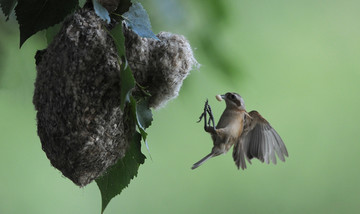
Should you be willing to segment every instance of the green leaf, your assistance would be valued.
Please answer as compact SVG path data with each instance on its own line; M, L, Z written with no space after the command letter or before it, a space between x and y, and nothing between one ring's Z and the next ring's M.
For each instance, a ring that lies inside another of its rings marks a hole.
M118 8L113 12L117 14L122 14L128 11L130 6L132 5L130 4L132 4L130 0L121 0L119 3Z
M46 29L45 35L47 43L48 44L50 44L53 40L56 35L57 35L60 30L62 26L62 24L57 24L55 25L50 27Z
M14 8L17 2L17 0L0 0L0 7L1 7L4 14L7 18L5 19L8 20L10 15Z
M115 28L111 30L110 34L112 37L116 46L118 52L118 56L120 56L121 70L120 76L121 82L121 90L120 94L121 94L120 100L121 104L120 106L123 111L125 107L125 104L130 102L131 89L133 89L135 85L135 80L134 78L131 70L127 63L125 56L125 40L121 24L117 24Z
M95 180L100 190L102 199L102 214L109 203L112 198L121 193L122 190L127 187L130 182L137 174L139 166L144 163L146 157L141 153L141 138L140 133L136 132L133 138L133 140L130 144L125 156L121 159L113 166L108 169L105 175Z
M138 122L143 129L144 129L148 128L151 124L153 119L151 110L149 106L148 99L142 99L137 103L136 107L136 111L137 117Z
M118 54L120 57L125 56L125 40L121 24L117 24L110 32L110 34L112 37L116 46Z
M110 18L109 13L106 8L103 7L98 1L99 0L92 0L93 5L94 9L95 12L98 16L109 24L110 22Z
M144 141L145 143L146 141L147 135L147 131L146 133L145 129L150 126L153 119L152 118L152 114L148 104L148 100L146 99L141 100L138 102L136 102L135 98L132 96L130 96L130 106L132 115L134 119Z
M121 77L121 95L120 99L121 103L120 106L122 110L124 110L125 104L130 102L131 93L131 89L133 89L135 85L135 81L131 70L129 66L128 67L125 59L124 56L122 61L126 63L122 63L121 70L120 79Z
M140 3L136 2L138 3L133 3L128 12L124 13L123 16L125 22L127 26L131 29L137 34L142 37L152 38L158 40L159 40L153 32L152 33L150 21L147 13Z
M88 0L79 0L79 6L82 8L85 4L87 1Z
M20 47L30 37L34 34L39 31L47 28L56 24L60 22L70 13L78 6L78 0L58 1L60 0L19 0L15 10L18 22L20 26Z
M148 97L140 100L141 101L137 103L136 108L136 114L137 124L141 133L143 139L147 149L150 155L150 150L146 139L147 137L147 132L144 130L147 128L151 125L153 118L152 112L149 106L149 99ZM151 154L150 157L151 159Z

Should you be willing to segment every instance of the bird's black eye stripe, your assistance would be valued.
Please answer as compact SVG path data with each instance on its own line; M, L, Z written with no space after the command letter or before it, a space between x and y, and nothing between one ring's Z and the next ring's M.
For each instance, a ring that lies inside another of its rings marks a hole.
M226 96L228 99L234 100L235 99L235 95L231 93L227 93Z
M241 106L241 104L240 99L239 101L235 95L231 93L227 93L226 96L226 97L237 105L237 106Z

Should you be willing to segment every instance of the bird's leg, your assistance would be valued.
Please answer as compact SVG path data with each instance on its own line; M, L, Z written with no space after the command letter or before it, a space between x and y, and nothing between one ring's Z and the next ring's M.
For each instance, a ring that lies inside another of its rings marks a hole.
M208 105L207 108L207 112L209 115L208 125L209 126L205 127L205 131L210 133L213 134L217 134L215 124L213 115L211 109L210 105ZM211 125L212 122L212 127Z
M203 113L201 114L198 121L196 122L199 123L202 119L204 116L205 124L205 128L206 126L206 119L207 121L206 116L207 108L208 104L208 100L206 100Z
M204 108L204 111L199 118L199 121L196 122L200 122L204 116L204 130L207 132L214 134L216 134L216 131L214 119L211 109L210 105L208 104L208 100L206 100ZM209 114L209 120L207 120L207 114ZM212 122L212 127L211 125Z
M212 122L212 128L213 126L215 130L216 129L215 126L214 118L212 112L210 105L208 105L207 112L209 115L208 127L209 125L210 127L210 122Z

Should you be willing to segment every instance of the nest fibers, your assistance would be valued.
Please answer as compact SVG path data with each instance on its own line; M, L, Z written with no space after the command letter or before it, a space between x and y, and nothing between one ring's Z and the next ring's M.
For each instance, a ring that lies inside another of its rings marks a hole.
M163 107L168 101L177 97L183 81L187 76L192 68L199 67L199 65L194 57L193 52L189 43L185 37L181 35L174 34L167 32L161 32L156 35L159 39L145 38L139 36L123 24L123 29L125 37L126 56L130 67L134 75L135 80L149 91L151 95L149 102L150 107L156 108Z
M90 9L81 9L65 20L61 30L47 49L40 51L36 54L37 75L33 100L37 114L38 133L44 150L52 165L79 186L84 186L102 175L108 167L114 164L124 156L135 130L135 125L132 121L126 120L120 107L120 67L116 48L112 38L104 27L105 23ZM155 108L163 106L166 101L177 96L183 80L188 74L191 68L197 64L194 58L188 41L182 36L166 33L157 34L160 41L140 38L135 34L127 30L125 34L126 40L126 54L128 58L136 80L139 84L148 88L151 94L151 106Z

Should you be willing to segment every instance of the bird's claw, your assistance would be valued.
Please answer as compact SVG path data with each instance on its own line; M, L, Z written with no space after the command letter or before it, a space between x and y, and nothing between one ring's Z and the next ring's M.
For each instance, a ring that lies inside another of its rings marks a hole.
M204 130L207 132L214 132L215 130L215 124L214 119L210 105L208 103L208 99L207 99L204 106L204 111L200 116L198 122L197 120L198 124L204 117ZM207 114L209 114L209 120L207 120ZM212 122L212 127L211 125Z
M202 114L200 116L198 121L196 122L199 123L202 119L204 116L206 122L206 116L208 105L208 99L207 99L204 106L204 110Z
M212 127L215 127L215 124L214 119L210 105L207 104L207 112L209 115L208 126L211 126L210 122L212 122Z

